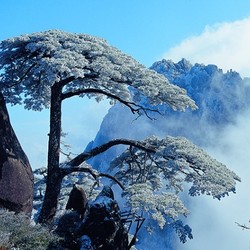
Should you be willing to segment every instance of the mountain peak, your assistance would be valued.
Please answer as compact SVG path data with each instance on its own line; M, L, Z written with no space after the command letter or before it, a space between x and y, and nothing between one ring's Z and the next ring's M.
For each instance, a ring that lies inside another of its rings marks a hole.
M171 81L174 80L171 78L174 78L186 73L190 71L192 67L192 64L187 60L183 58L182 60L181 60L177 63L175 63L171 60L162 59L161 61L158 61L153 64L150 68L165 76Z

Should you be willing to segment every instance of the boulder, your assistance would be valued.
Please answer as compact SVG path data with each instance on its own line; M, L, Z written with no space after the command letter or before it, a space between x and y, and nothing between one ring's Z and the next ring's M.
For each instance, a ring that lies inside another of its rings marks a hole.
M11 125L9 117L4 98L0 91L0 206L16 212L22 212L29 213L32 211L33 195L33 187L34 179L29 161L20 144Z
M80 240L80 250L94 250L92 246L92 243L90 238L86 235L85 235L81 237Z
M114 195L112 190L109 186L105 186L101 192L94 201L88 201L87 207L84 219L78 231L78 235L83 239L89 238L93 249L112 250L128 250L128 235L126 230L122 221L119 207L117 203L114 199ZM87 249L80 245L80 249Z
M66 208L68 210L73 210L79 213L79 214L82 218L84 214L86 209L87 201L88 203L87 197L84 190L80 187L74 184L73 188L70 193L69 196L68 203L67 201Z

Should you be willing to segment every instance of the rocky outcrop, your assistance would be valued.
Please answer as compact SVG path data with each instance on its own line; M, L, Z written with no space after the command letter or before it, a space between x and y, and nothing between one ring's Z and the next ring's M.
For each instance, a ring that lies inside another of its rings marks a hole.
M79 213L79 214L82 218L84 214L86 209L87 201L87 197L84 190L80 187L74 184L73 188L70 193L69 196L68 203L67 201L66 208L68 210L73 210Z
M91 249L114 250L128 250L128 237L127 232L122 222L121 217L120 211L117 203L114 199L114 195L113 192L109 186L105 186L101 192L94 201L88 203L86 212L85 217L77 233L81 236L81 241L83 245L80 246L80 249ZM93 244L90 247L90 242Z
M85 213L82 220L81 215L75 208L65 211L58 221L55 232L62 240L60 246L64 249L97 250L129 250L128 238L128 234L127 230L124 226L124 221L121 217L120 210L117 203L114 199L114 195L112 189L108 186L104 186L103 190L98 195L95 200L88 201ZM80 190L75 190L80 188L75 185L72 190L74 192Z
M230 70L224 73L221 69L216 66L211 64L207 65L197 63L193 65L188 61L184 59L176 63L170 60L162 60L154 63L150 68L163 75L172 83L187 90L187 94L195 101L199 109L192 113L192 116L196 116L200 119L203 119L205 122L214 126L220 125L221 126L234 122L236 115L241 111L246 110L249 106L249 96L250 92L249 79L242 79L238 73L232 70ZM174 111L168 111L173 115L177 112Z
M0 206L16 212L22 212L29 213L32 211L33 193L33 184L34 180L31 167L29 163L28 159L23 150L19 142L11 125L9 117L4 98L0 91Z

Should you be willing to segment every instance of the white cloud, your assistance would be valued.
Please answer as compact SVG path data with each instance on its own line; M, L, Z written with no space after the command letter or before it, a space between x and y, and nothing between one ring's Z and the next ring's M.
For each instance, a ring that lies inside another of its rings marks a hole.
M234 222L250 225L248 222L250 217L249 183L250 173L249 165L250 159L250 109L242 113L239 113L234 124L228 126L220 131L219 136L210 148L205 149L214 157L225 164L242 178L242 182L237 185L236 193L219 201L204 196L189 200L191 214L188 218L188 223L193 229L194 239L189 241L185 244L180 246L181 249L193 250L200 249L225 249L232 250L237 249L241 250L250 248L249 230L242 231ZM221 23L206 27L201 34L190 37L186 39L176 46L170 49L164 54L164 58L172 60L176 62L183 58L185 58L193 64L195 63L214 64L226 71L232 69L240 73L242 77L250 76L250 65L249 61L250 55L250 17L233 22Z
M209 154L226 165L241 177L241 183L236 184L236 194L231 194L220 201L214 200L210 197L204 196L198 197L191 199L189 206L190 206L191 214L188 218L189 224L193 230L194 239L181 246L181 249L186 250L192 250L201 249L205 250L216 249L239 250L250 249L249 230L243 230L235 223L245 224L250 227L249 219L250 215L249 183L250 175L249 165L250 149L250 128L249 124L250 120L250 109L240 115L234 124L228 126L222 130L214 145L206 149Z
M225 71L232 69L238 72L243 76L250 76L250 66L249 62L250 54L250 17L233 22L218 23L212 26L207 26L201 34L190 37L186 39L176 46L171 48L162 56L167 59L171 59L176 62L183 58L185 58L193 63L216 64Z

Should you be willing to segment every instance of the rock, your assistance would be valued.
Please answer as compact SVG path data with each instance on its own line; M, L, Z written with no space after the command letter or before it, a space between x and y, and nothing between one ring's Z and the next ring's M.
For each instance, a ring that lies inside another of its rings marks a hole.
M61 242L61 246L65 249L79 249L78 244L76 233L81 224L82 221L80 217L78 212L69 210L67 211L65 211L65 212L58 221L57 226L55 233L62 239L63 239Z
M73 188L70 193L69 196L68 203L67 201L66 208L67 210L71 209L78 212L81 217L83 217L84 214L86 209L87 201L88 203L87 197L83 189L80 187L74 184Z
M105 186L101 192L94 201L88 202L87 208L86 212L85 217L78 231L78 235L82 236L85 235L89 237L92 243L93 249L114 250L128 250L128 237L127 232L122 222L121 217L120 210L116 201L113 199L114 195L112 190L109 186Z
M32 209L33 197L33 186L34 180L31 167L29 163L28 159L21 146L11 125L8 113L6 106L5 101L1 92L0 93L0 206L16 212L20 212L31 213Z
M109 186L104 186L104 187L100 193L99 194L97 198L97 200L99 196L99 198L102 197L106 197L111 199L114 200L114 194L112 190Z
M83 235L80 239L80 246L81 244L80 249L81 250L93 250L91 239L86 235Z

